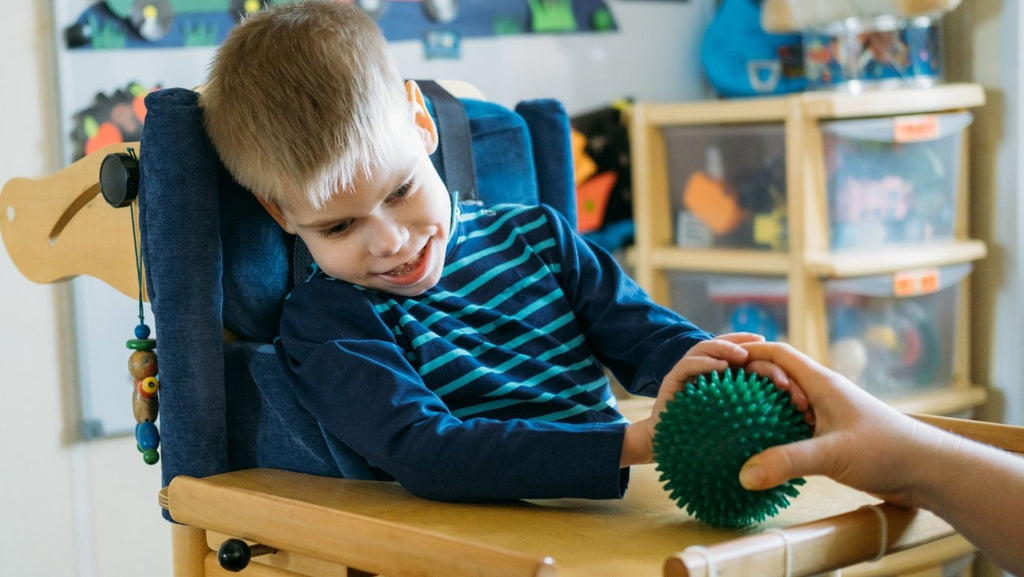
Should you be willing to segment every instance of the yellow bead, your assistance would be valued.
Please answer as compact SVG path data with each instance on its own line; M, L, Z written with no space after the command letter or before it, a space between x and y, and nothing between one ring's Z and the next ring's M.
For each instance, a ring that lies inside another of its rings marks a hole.
M142 397L147 398L153 397L157 394L159 387L159 381L154 377L147 377L140 380L137 386L137 390Z

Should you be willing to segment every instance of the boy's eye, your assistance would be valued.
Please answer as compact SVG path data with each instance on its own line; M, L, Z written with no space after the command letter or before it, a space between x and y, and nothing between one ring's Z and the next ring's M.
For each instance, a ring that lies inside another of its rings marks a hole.
M352 224L352 220L345 220L320 231L321 237L328 238L342 235L349 230Z
M406 182L392 192L388 199L389 202L395 202L400 201L409 195L412 189L412 182Z

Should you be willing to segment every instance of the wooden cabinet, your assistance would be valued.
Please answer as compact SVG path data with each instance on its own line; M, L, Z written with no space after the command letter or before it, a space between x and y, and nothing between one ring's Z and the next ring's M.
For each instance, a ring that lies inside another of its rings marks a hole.
M673 303L673 279L714 275L784 283L783 338L820 361L835 366L836 319L832 287L871 278L890 282L897 296L925 295L935 289L935 278L953 268L962 271L986 255L985 243L968 238L967 158L969 109L985 104L982 88L972 84L953 84L924 89L902 89L855 94L815 92L776 97L688 103L636 103L629 112L636 239L628 258L637 280L658 301L690 315L700 304ZM955 282L952 300L929 312L951 317L952 322L933 329L927 340L893 327L875 326L872 339L887 341L905 357L922 351L933 356L930 362L949 363L934 383L882 396L903 410L948 414L968 410L984 402L986 389L969 383L969 283ZM756 157L776 156L783 199L773 220L735 203L737 192L718 171L753 150ZM862 197L843 197L835 181L841 167L850 168L856 161L868 169L892 164L896 172L911 171L883 193L883 208L873 207ZM720 230L744 218L768 218L769 228L783 226L784 242L772 241L771 246L733 239L721 242ZM696 162L710 166L702 177L723 184L710 205L688 199L690 183L680 184L678 164ZM700 144L680 147L688 132L741 130L746 126L768 131L766 138L738 136L722 150ZM878 157L845 158L841 155L861 154L856 147L837 147L836 132L882 126L892 134L866 146ZM704 231L704 247L680 238L680 220L689 209L705 212L715 230ZM904 220L894 223L853 222L851 202L857 210L897 212ZM913 160L903 154L941 137L956 145L939 149L927 144ZM882 238L888 229L913 226L917 234L894 240ZM942 223L908 217L926 210L942 215ZM915 182L914 172L926 164L930 185ZM943 353L935 352L931 337L952 339ZM960 122L944 133L943 123ZM740 216L730 219L721 216L731 210ZM907 206L910 196L923 207ZM722 327L705 327L717 333Z

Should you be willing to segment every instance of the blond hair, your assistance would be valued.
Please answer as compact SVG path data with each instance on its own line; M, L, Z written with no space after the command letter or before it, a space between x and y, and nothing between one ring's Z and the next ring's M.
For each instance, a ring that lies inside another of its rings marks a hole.
M258 11L234 28L216 54L200 98L206 129L221 159L236 180L264 200L283 207L301 201L320 209L336 190L347 188L357 176L365 176L386 162L387 154L413 123L402 81L384 38L374 21L354 4L314 1L280 5Z

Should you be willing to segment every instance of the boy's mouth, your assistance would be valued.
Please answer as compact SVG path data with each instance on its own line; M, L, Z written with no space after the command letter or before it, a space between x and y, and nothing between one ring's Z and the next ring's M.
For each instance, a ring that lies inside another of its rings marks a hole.
M408 285L413 284L421 280L426 273L427 265L430 263L428 258L430 243L427 243L413 259L383 274L391 283L402 285Z

